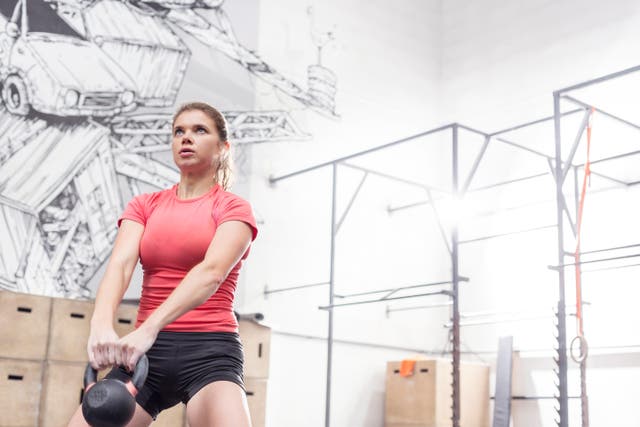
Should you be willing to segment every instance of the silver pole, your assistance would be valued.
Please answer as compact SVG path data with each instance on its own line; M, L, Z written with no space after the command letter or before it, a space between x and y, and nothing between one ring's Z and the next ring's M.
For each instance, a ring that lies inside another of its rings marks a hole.
M330 251L330 268L329 291L328 325L327 356L326 394L325 417L325 426L330 427L330 414L331 392L332 359L333 341L333 324L334 286L335 284L334 277L335 245L336 229L336 211L337 167L337 163L332 163L332 193L331 228Z
M554 104L555 161L555 172L557 220L558 252L558 264L559 294L557 312L558 332L557 330L558 352L556 362L558 366L558 389L559 393L558 400L559 404L558 413L559 417L558 424L559 427L568 427L568 409L567 370L566 325L565 302L564 248L564 224L562 204L564 199L562 178L561 135L560 110L560 97L558 92L554 92L553 96Z

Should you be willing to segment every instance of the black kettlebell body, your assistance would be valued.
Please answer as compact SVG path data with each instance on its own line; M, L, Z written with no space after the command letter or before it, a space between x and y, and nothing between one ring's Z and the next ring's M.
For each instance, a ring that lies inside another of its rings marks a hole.
M148 371L148 359L144 354L137 363L131 380L125 383L119 380L107 378L97 382L97 371L88 364L85 371L84 382L85 391L82 404L82 410L85 420L93 427L123 427L130 421L134 414L136 405L135 398L136 393L144 384Z

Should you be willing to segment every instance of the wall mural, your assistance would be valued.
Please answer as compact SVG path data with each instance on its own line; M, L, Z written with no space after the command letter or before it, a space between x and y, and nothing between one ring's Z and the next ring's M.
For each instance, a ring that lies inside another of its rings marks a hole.
M170 116L189 64L191 53L183 38L185 33L202 45L220 52L287 98L321 114L335 118L336 75L320 63L320 51L330 37L314 34L319 63L308 66L307 90L275 70L236 38L222 0L1 0L0 5L0 185L0 289L71 298L90 298L89 282L108 257L116 232L116 220L131 195L168 187L180 177L170 158ZM308 137L285 110L275 111L225 111L232 141L241 146L247 144L304 139Z

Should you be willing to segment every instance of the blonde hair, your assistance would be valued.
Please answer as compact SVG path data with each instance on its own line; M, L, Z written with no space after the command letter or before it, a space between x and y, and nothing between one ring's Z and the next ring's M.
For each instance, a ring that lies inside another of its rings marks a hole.
M223 115L217 109L206 103L202 102L190 102L180 106L173 117L172 124L172 128L176 120L183 112L196 110L205 113L214 122L221 141L223 143L228 141L228 134L226 121ZM226 191L231 187L233 178L233 162L230 149L226 150L222 150L216 168L214 176L215 182L223 187Z

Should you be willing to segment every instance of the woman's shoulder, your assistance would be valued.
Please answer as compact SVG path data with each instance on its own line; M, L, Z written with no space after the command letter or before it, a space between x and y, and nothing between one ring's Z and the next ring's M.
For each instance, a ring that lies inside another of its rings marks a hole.
M217 193L217 203L214 202L213 217L217 224L220 224L229 220L236 220L245 222L251 227L253 236L252 241L256 238L258 231L255 218L251 204L241 196L221 188Z
M249 201L243 197L233 192L226 190L221 187L219 191L216 192L217 199L219 203L235 205L239 204L244 205L250 205Z
M132 202L134 201L139 204L150 207L155 205L164 199L169 198L173 191L175 191L175 186L170 188L165 189L154 192L141 193L136 195L132 198Z

